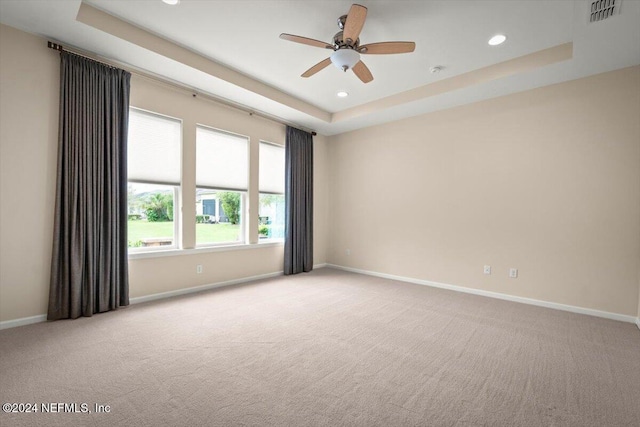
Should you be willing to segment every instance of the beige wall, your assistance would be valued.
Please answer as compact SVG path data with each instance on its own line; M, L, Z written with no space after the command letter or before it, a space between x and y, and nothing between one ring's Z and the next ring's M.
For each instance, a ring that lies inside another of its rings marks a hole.
M489 290L625 314L640 314L640 73L636 67L336 136L314 138L315 174L315 264L328 262L357 268ZM44 314L47 306L57 145L58 83L59 58L41 39L0 24L0 321ZM284 127L135 76L132 82L132 105L184 119L183 192L186 200L193 200L193 124L201 123L251 136L251 206L256 206L256 170L257 142L260 138L282 143ZM282 247L256 247L252 249L134 260L130 262L131 297L135 297L279 271L282 264ZM184 246L192 246L195 239L191 219L182 224ZM506 277L508 267L519 267L520 277L514 280ZM193 218L193 203L183 205L184 218ZM483 264L492 264L493 275L482 275ZM195 264L203 264L204 274L196 275ZM258 239L252 225L250 239Z
M59 70L59 56L46 47L46 40L0 25L0 286L0 322L46 313L48 295L57 153ZM251 221L249 229L251 241L257 241L257 160L259 139L284 143L284 126L201 98L134 75L132 79L131 105L183 119L183 181L182 192L184 201L182 230L184 247L194 247L195 197L195 124L200 123L249 136L251 141L251 157L249 210ZM283 262L283 246L255 246L250 249L130 260L130 295L134 297L281 271ZM315 170L315 202L314 263L319 264L326 262L328 185L326 175L327 145L325 137L317 136L314 140ZM196 276L196 264L203 264L204 272Z
M0 321L42 314L46 312L48 293L53 226L52 215L54 209L55 173L57 154L58 104L59 96L59 60L57 55L47 47L44 40L0 24Z
M474 288L633 316L638 312L638 274L640 262L640 67L634 67L347 133L330 138L329 148L331 216L329 262L354 268ZM507 272L510 267L519 268L519 278L509 280ZM483 275L484 264L492 265L492 275Z

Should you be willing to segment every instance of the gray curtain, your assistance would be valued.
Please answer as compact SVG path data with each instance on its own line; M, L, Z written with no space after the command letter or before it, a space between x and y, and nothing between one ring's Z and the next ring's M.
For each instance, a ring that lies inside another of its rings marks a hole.
M287 126L286 132L285 161L285 196L286 204L285 227L285 243L284 274L288 275L311 271L313 267L313 143L311 134L295 128Z
M130 79L130 73L66 52L62 52L60 74L59 141L55 214L48 319L77 318L115 309L129 304L127 256L127 144Z

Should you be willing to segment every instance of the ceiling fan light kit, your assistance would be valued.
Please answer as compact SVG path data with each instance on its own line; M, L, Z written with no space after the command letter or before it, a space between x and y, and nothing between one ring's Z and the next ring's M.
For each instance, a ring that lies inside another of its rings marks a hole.
M345 72L349 69L351 69L360 61L360 55L355 49L346 49L340 49L335 51L330 57L332 63L338 68Z
M388 54L409 53L415 50L415 42L381 42L361 46L359 36L366 20L367 8L357 4L352 4L348 14L339 17L337 21L340 31L334 35L332 44L300 36L282 33L279 38L286 40L321 48L330 49L334 51L329 57L308 69L301 76L305 78L312 76L332 63L338 68L345 72L351 69L362 82L367 83L373 80L373 75L360 58L360 54Z

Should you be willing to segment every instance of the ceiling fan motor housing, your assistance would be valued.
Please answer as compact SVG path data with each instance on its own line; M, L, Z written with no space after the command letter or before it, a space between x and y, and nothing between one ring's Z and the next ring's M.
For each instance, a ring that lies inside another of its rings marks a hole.
M343 31L339 31L341 32L336 33L333 38L333 42L335 49L346 48L351 48L358 49L360 43L360 39L358 38L355 42L349 43L343 39Z

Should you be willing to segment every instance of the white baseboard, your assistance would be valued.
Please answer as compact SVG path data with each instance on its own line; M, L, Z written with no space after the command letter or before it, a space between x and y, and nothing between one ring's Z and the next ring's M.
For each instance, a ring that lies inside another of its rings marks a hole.
M630 323L636 323L640 329L640 320L632 316L569 305L516 296L495 292L441 283L425 280L376 272L331 264L327 264L327 267L367 275L405 282L450 290L494 298L504 300L532 305L559 310L588 315Z
M264 279L280 276L284 272L276 272L226 281L208 284L194 287L179 289L171 291L130 298L131 305L168 298L176 296L200 292L221 287L229 286ZM0 322L0 330L37 323L45 322L47 318L46 314L39 315Z
M130 304L135 304L182 295L204 291L217 288L250 282L279 276L283 275L283 271L264 274L226 281L203 285L195 287L181 289L138 297L130 298ZM312 267L315 269L323 268L328 265L325 263L321 264L317 264Z
M136 304L183 295L200 292L217 288L235 285L284 275L282 271L278 272L270 273L231 280L227 281L219 282L193 287L174 290L165 292L130 298L130 304Z
M328 267L346 271L394 280L456 291L538 306L626 322L636 324L640 330L640 317L636 318L630 316L574 306L522 297L482 290L400 276L364 270L327 263L313 265L315 269ZM138 297L130 298L130 304L136 304L198 292L280 276L284 272L275 272L266 274L220 282ZM38 323L45 322L47 318L46 314L9 320L0 322L0 330Z
M21 318L4 321L0 321L0 330L12 328L26 325L44 322L48 319L46 314L41 314L43 315L39 315Z
M204 291L221 287L230 286L283 275L282 271L270 273L209 284L159 293L137 297L130 298L130 304L137 304L182 295ZM44 322L48 319L46 314L42 314L34 316L9 320L5 321L0 321L0 330L38 323ZM318 269L326 267L327 263L315 264L313 269Z
M638 328L640 329L640 317L638 317L637 319L636 317L636 322L635 322Z

